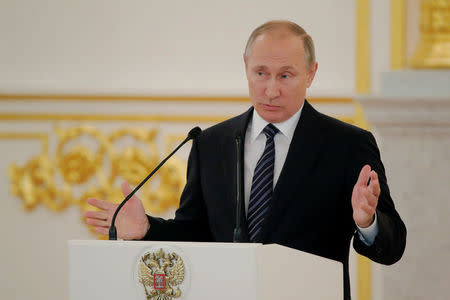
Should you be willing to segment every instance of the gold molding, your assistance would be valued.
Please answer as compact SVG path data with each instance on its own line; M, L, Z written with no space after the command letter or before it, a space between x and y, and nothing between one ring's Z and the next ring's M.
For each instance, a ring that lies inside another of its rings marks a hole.
M406 0L391 0L391 6L390 4L391 11L390 30L391 52L391 70L400 70L405 68L406 64L406 14L407 4Z
M19 93L15 94L0 94L0 101L20 100L25 101L34 101L38 100L49 101L143 101L147 102L160 101L173 101L177 102L182 101L219 102L248 102L250 98L246 97L206 96L187 96L165 95L123 95L115 94L117 95L101 94L22 94Z
M22 94L18 93L16 94L0 94L0 101L12 101L16 100L25 101L80 101L84 102L91 101L104 101L108 102L123 101L131 101L154 102L158 101L165 102L163 101L182 102L246 102L250 103L249 97L223 96L187 96L165 95L158 96L158 95L139 96L135 95L111 95L103 94L105 95L85 94ZM307 100L313 103L350 103L354 101L350 98L342 97L312 97Z
M204 123L215 122L220 122L232 117L230 116L216 116L194 115L119 115L80 114L51 114L27 113L23 114L11 113L0 113L0 121L46 121L50 120L57 121L145 121L168 122L200 122Z
M356 0L356 62L355 85L356 93L362 94L365 93L370 93L371 88L370 77L371 66L370 55L370 2L369 0ZM366 258L358 254L357 255L357 290L358 292L357 299L362 300L371 300L372 296L371 287L371 279L370 275L371 269L370 261ZM364 126L368 127L368 124L363 116L361 107L356 104L356 116L361 116L361 119L354 120L358 122L364 121L363 124L357 124L360 126Z
M0 121L98 121L102 122L107 121L144 121L167 122L184 122L207 123L216 123L224 121L232 117L233 116L216 116L194 115L191 116L187 115L94 115L72 114L44 114L30 113L24 114L4 113L0 113ZM364 116L361 115L362 111L359 111L358 106L360 104L355 103L355 114L352 116L333 116L336 118L344 122L350 123L365 128L366 120L365 123L359 123L358 120L364 120Z
M355 83L356 93L369 93L371 88L370 83L370 10L370 0L357 0L356 3L356 62Z
M358 254L357 257L357 280L358 284L357 293L357 300L369 300L372 298L371 277L371 261L367 258Z
M20 140L27 139L36 139L41 141L42 145L42 152L47 154L48 150L48 144L49 146L48 138L47 134L41 133L34 133L14 132L0 132L0 139Z

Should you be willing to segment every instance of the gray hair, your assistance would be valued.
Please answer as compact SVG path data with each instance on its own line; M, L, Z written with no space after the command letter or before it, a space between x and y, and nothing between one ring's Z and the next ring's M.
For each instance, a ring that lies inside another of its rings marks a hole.
M310 69L312 68L315 62L315 50L313 41L310 35L308 35L304 29L300 26L293 22L285 20L274 20L265 23L256 28L251 34L247 42L244 54L247 59L254 41L257 37L267 32L273 32L280 29L284 29L293 35L301 37L303 41L305 54L305 59L307 64Z

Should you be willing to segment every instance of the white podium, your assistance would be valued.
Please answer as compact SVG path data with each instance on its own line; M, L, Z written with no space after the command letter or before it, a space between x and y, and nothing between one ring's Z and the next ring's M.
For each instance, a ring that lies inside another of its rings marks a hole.
M130 299L187 299L191 300L216 299L238 299L253 300L276 299L343 299L343 276L341 263L278 245L219 243L150 242L144 241L75 241L69 241L69 300ZM154 293L162 291L161 282L168 284L173 283L170 287L174 292L180 290L177 298L152 297L149 291L153 288ZM182 283L175 282L171 269L178 262L178 269L182 259ZM151 279L153 287L144 286L142 279L143 270L148 273L151 266L153 269ZM164 276L160 274L164 268L170 272ZM162 258L159 265L154 263L157 257ZM149 264L150 258L155 259Z

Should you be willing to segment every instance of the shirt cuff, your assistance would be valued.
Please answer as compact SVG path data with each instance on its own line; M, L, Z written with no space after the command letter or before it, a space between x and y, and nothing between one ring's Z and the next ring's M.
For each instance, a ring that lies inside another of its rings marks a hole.
M357 225L358 234L361 241L367 246L371 246L373 243L378 233L378 230L377 215L375 211L375 217L373 222L369 227L363 228L362 228Z

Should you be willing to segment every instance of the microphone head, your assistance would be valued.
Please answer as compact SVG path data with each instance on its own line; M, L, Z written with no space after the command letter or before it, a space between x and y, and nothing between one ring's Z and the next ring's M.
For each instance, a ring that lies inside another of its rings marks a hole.
M241 130L240 132L239 130L235 132L235 140L239 140L237 139L241 140L242 138Z
M201 134L202 130L199 126L195 127L189 131L188 136L189 139L195 139Z

